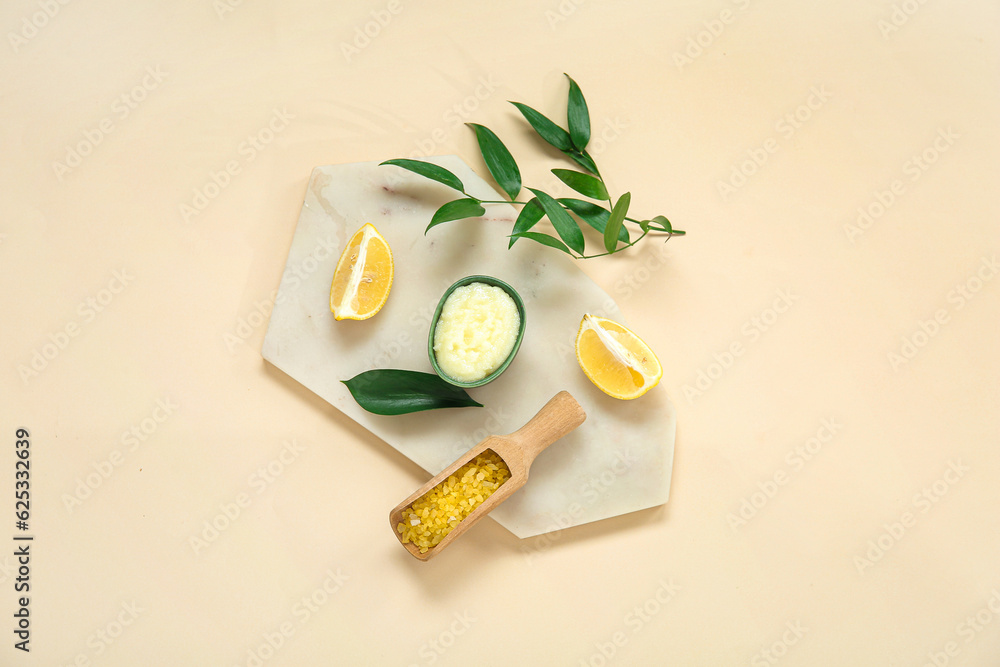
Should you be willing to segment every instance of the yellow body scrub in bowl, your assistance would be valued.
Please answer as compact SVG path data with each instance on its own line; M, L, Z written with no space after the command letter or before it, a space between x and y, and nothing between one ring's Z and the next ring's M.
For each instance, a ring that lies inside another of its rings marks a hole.
M428 350L431 363L436 373L451 384L463 387L476 387L490 382L502 373L516 355L525 329L525 315L522 299L510 285L493 277L476 275L460 279L446 291L437 308L429 334Z

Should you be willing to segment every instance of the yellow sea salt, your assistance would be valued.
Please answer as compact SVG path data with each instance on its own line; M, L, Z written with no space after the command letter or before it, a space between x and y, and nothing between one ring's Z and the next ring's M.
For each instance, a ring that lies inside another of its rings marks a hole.
M488 449L428 492L402 512L401 521L396 527L404 544L411 542L424 553L442 541L459 522L468 516L506 481L511 477L507 466L495 452Z

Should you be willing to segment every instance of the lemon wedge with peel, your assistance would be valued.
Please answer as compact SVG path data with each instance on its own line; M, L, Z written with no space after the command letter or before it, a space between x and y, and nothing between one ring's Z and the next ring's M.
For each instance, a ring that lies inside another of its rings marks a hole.
M624 400L636 399L658 384L662 376L662 368L658 359L648 345L626 327L609 319L585 314L581 322L576 341L577 360L585 374L597 387L610 396Z
M365 224L351 237L340 257L334 273L330 296L330 308L337 321L346 319L361 320L368 319L377 313L385 303L392 285L394 268L391 250L385 238L370 224Z

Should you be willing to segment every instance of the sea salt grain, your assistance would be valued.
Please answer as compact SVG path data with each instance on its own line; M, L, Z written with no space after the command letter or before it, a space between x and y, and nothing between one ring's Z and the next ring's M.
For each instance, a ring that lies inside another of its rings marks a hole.
M404 544L411 542L424 553L439 543L465 518L496 491L510 476L510 471L502 459L492 450L487 449L475 458L428 492L402 512L402 520L396 527Z

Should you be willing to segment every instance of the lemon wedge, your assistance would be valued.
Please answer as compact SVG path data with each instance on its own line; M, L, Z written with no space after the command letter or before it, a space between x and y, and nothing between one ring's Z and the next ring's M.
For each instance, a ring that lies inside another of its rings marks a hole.
M581 322L576 341L577 360L585 374L597 387L610 396L624 400L631 400L643 395L661 380L662 368L658 359L648 345L626 327L609 319L585 314Z
M394 268L391 250L385 238L370 224L364 224L350 239L340 257L334 273L330 296L330 308L337 321L346 319L365 320L376 314L385 304L392 285Z

